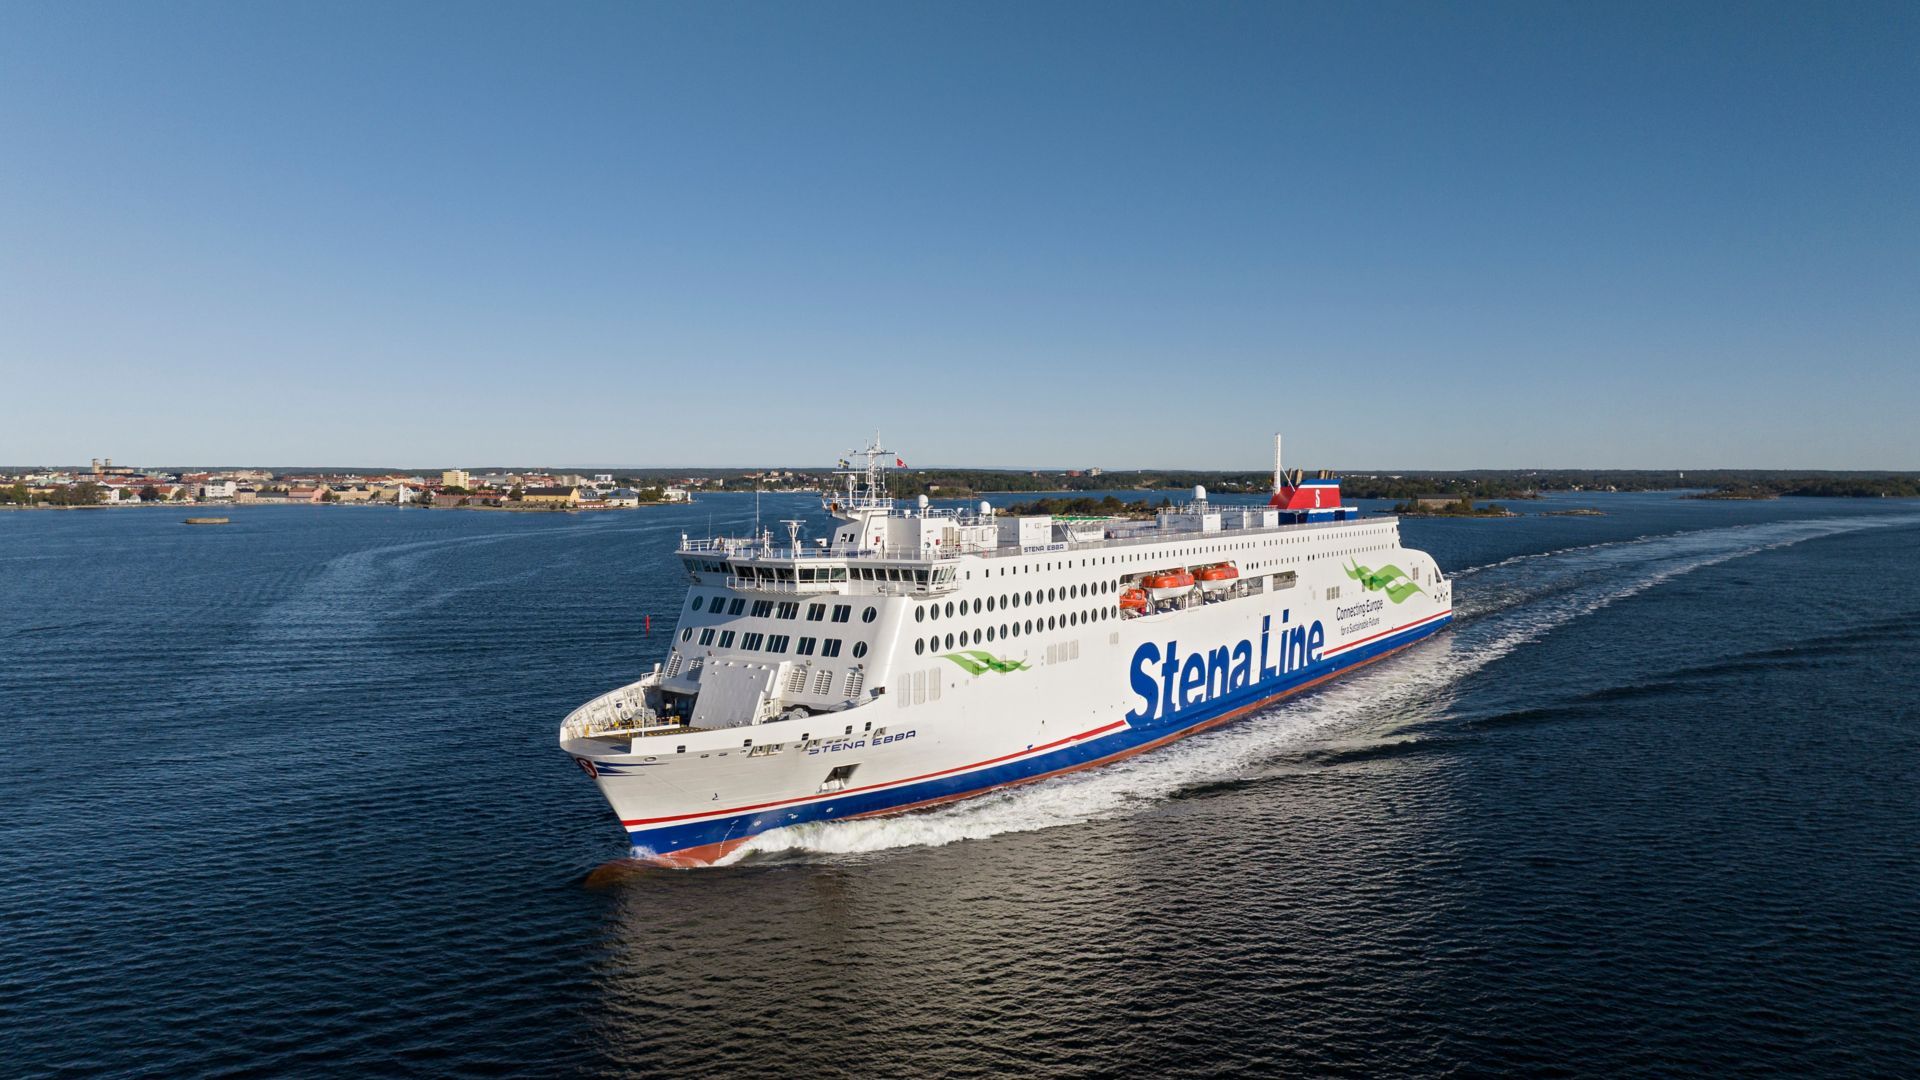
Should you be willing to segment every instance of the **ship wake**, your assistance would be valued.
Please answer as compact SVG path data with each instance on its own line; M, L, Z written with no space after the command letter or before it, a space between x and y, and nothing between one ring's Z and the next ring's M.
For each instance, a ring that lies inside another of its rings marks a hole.
M1681 533L1566 549L1463 570L1454 624L1446 633L1326 685L1180 743L1115 764L974 798L942 808L883 818L808 823L762 833L723 860L723 864L768 857L843 857L1065 827L1131 813L1197 789L1228 785L1257 776L1275 760L1330 739L1402 730L1442 714L1459 683L1503 657L1594 611L1691 572L1773 549L1864 529L1920 525L1920 515L1782 522Z

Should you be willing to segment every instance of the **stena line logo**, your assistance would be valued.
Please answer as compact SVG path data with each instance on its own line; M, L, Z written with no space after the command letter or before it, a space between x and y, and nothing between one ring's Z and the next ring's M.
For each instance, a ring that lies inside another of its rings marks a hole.
M1320 661L1326 635L1321 621L1281 628L1275 636L1270 616L1264 616L1257 644L1248 640L1210 650L1181 655L1177 641L1167 641L1164 651L1157 643L1143 643L1136 651L1130 664L1130 689L1140 698L1141 706L1125 715L1127 722L1137 725L1169 719L1254 684L1257 651L1257 681L1264 682L1299 670Z

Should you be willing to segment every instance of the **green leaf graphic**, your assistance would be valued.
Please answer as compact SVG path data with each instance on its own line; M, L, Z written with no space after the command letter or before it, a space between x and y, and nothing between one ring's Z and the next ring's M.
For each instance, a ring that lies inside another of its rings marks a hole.
M1347 576L1357 582L1367 591L1383 591L1397 605L1412 596L1423 592L1420 587L1410 579L1403 569L1391 564L1385 565L1376 571L1354 561L1351 566L1344 568Z
M1028 669L1028 664L1023 661L1012 661L998 658L987 652L978 650L943 654L944 658L953 662L971 675L978 675L988 671L999 673L1009 673Z

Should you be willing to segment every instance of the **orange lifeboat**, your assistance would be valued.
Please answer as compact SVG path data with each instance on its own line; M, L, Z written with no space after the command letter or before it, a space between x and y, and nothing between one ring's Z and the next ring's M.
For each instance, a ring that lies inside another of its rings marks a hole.
M1224 562L1201 569L1195 576L1204 592L1212 592L1225 589L1233 585L1239 577L1238 569L1230 563Z
M1123 612L1130 611L1136 614L1145 614L1148 607L1148 595L1144 590L1137 588L1126 588L1120 593L1118 603Z
M1194 576L1184 567L1156 572L1148 575L1143 579L1142 584L1150 596L1156 600L1170 599L1186 594L1194 586Z

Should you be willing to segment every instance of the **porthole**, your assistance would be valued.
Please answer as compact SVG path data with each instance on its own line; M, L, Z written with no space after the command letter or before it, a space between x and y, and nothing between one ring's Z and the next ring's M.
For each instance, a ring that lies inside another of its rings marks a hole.
M928 614L929 620L937 620L940 616L941 612L940 605L936 603L929 606Z
M1027 620L1025 627L1027 633L1032 633L1035 629L1035 622L1032 620Z
M995 609L995 598L991 596L987 597L985 602L987 611L990 612Z
M926 647L926 643L925 639L917 639L915 646L916 655L924 654Z
M696 595L692 601L691 610L696 612L701 611L706 597Z
M1009 630L1008 626L1006 624L1002 624L999 631L1002 639L1004 639L1008 636Z
M1058 591L1051 588L1047 590L1046 597L1046 601L1050 603L1056 601L1058 597Z
M1057 629L1057 618L1054 616L1049 616L1047 620L1047 629L1050 631Z
M864 611L862 616L863 622L872 623L877 618L877 607L869 606Z
M948 617L952 617L954 613L954 604L950 601L945 604L945 613Z
M1034 602L1034 594L1032 591L1028 591L1025 595L1025 602L1030 605Z
M683 642L690 640L692 633L692 628L687 628L682 630L680 637Z
M945 637L946 648L950 649L954 648L954 636L952 633L948 633Z
M915 611L916 622L922 622L925 618L925 609L924 605L917 605Z
M852 651L852 656L856 658L864 657L867 653L868 649L868 644L864 641L859 641L854 644Z
M995 632L993 627L990 626L985 629L985 636L987 641L991 642L995 640Z

